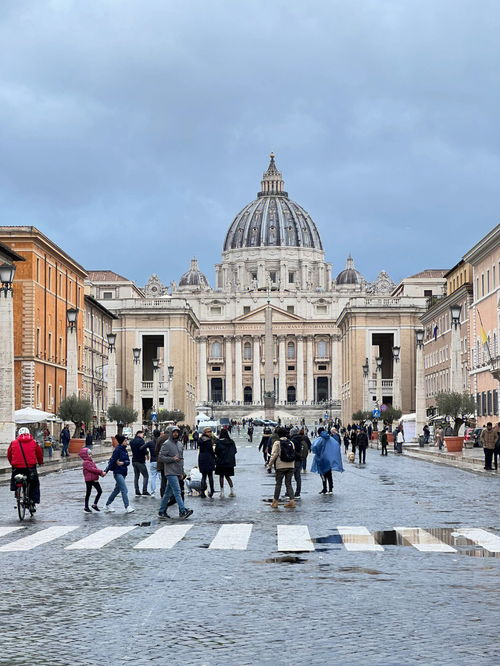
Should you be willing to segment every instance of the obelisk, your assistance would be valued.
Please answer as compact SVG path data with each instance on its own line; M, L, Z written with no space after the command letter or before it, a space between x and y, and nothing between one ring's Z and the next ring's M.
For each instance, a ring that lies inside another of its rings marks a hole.
M270 285L268 285L268 295L267 306L265 312L265 334L264 351L265 355L264 396L265 419L274 420L275 399L274 380L274 350L272 324L272 310L270 302Z

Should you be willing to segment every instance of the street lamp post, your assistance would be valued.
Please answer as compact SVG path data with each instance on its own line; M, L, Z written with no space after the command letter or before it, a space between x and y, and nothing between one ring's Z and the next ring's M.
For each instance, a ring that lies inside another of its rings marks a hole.
M66 384L66 397L73 395L78 396L78 346L77 323L79 310L76 308L69 308L67 311L67 337L66 335L67 357Z
M136 425L134 427L134 433L138 430L142 429L143 414L141 389L142 381L141 349L136 347L132 349L133 355L133 408L138 414Z
M376 357L376 394L377 406L380 410L382 403L383 398L382 393L382 365L383 361L382 357Z
M107 333L108 351L107 387L107 397L106 420L107 418L107 409L112 405L116 404L116 344L116 334L112 332ZM107 422L106 427L106 433L107 437L116 427L112 422Z
M174 366L170 365L167 369L168 373L167 377L168 383L167 396L168 394L168 407L171 412L174 408L174 405L172 384L174 373Z
M464 389L463 382L461 356L460 333L460 319L462 306L458 304L450 305L451 323L451 391L459 393L462 393Z
M153 411L158 414L159 408L159 371L160 363L159 359L152 359L153 371Z
M401 404L400 388L401 386L401 375L400 352L400 346L392 346L393 362L393 396L392 400L394 408L400 408Z
M424 345L424 329L418 329L415 331L416 345L416 401L416 438L423 432L423 428L426 422L425 394L424 385L423 349Z
M0 267L1 294L0 299L0 390L1 394L0 405L0 443L9 444L15 437L15 416L14 365L14 335L13 312L13 292L12 285L16 269L14 264L3 263Z
M368 358L366 358L364 363L362 367L363 375L363 411L369 411L371 407L369 404L369 365Z

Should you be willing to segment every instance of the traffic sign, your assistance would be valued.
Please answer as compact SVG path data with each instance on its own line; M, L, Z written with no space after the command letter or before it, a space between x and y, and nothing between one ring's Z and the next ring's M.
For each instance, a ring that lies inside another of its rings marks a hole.
M380 410L378 409L373 409L372 412L373 417L378 418L380 418L381 414Z

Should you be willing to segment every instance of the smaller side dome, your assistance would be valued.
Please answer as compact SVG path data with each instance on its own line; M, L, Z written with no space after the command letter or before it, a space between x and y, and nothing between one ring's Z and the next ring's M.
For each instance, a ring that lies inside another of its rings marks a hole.
M361 274L356 270L354 265L354 261L350 253L346 262L346 266L344 270L339 273L336 279L336 285L358 285L363 282L363 278Z
M180 278L179 285L179 289L196 290L209 289L209 284L206 277L199 268L198 262L196 258L192 258L189 270Z

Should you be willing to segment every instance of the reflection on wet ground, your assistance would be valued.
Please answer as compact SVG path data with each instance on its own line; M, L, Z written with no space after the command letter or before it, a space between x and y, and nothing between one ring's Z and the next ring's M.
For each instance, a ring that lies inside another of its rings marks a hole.
M382 550L382 547L394 546L401 547L412 547L424 552L451 553L472 557L479 557L483 558L492 557L500 558L500 538L495 535L484 530L469 530L456 527L424 528L400 528L370 532L361 528L339 528L330 534L312 539L315 544L342 544L347 550Z

